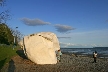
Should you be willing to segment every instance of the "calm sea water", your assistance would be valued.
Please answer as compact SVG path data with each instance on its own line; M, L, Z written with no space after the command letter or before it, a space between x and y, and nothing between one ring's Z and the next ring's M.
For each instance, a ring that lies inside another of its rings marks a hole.
M108 58L108 47L98 47L96 48L61 48L62 53L63 52L74 53L79 53L84 55L85 53L85 55L89 54L93 54L94 51L98 51L97 52L99 56L99 57L104 58Z

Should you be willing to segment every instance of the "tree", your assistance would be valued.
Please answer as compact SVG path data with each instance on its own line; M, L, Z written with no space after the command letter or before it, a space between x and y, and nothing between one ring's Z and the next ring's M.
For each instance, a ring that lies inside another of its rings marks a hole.
M11 32L15 38L16 43L17 45L19 41L23 38L23 34L19 31L17 30L18 27L15 28L17 29L13 29L11 27L10 31L11 29Z
M0 23L6 23L7 20L11 19L9 12L9 10L4 10L6 11L1 11L0 14ZM0 0L0 7L4 7L6 3L6 0Z
M6 26L6 21L10 19L11 19L9 12L9 10L4 10L6 11L0 11L0 43L3 44L12 44L14 41L14 37L16 40L16 44L18 44L18 41L21 39L22 35L18 30L15 30L11 28L7 25ZM0 0L0 6L1 8L5 6L6 2L6 0Z
M5 44L9 45L14 43L14 37L15 39L15 44L19 44L18 43L21 39L23 35L17 30L11 28L7 25L3 23L1 24L0 25L0 44Z
M8 45L13 43L14 36L13 35L10 29L6 24L2 23L1 25L0 23L0 44L7 44Z
M4 6L6 1L7 0L0 0L0 6Z

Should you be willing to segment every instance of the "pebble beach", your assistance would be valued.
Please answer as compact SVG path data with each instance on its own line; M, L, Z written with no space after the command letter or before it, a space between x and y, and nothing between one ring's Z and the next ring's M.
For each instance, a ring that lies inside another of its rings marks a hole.
M63 53L61 57L61 62L60 62L56 64L52 64L42 65L36 64L31 61L23 56L24 55L20 56L19 55L12 57L11 61L4 66L1 70L1 72L108 72L108 59L106 58L107 59L101 58L97 58L97 63L93 63L93 59L91 55L91 57L89 56L80 56L82 55L77 56L73 54Z

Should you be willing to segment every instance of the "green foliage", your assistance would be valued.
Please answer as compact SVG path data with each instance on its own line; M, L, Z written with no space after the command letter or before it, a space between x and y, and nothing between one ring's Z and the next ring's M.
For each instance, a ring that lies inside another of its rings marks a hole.
M12 34L11 30L10 29L7 25L2 23L1 25L0 23L0 44L5 44L9 45L13 43L14 37Z
M13 56L17 55L17 53L16 52L18 48L15 48L13 51L13 46L12 45L10 46L6 45L2 45L1 47L0 45L0 69L7 63L10 61Z

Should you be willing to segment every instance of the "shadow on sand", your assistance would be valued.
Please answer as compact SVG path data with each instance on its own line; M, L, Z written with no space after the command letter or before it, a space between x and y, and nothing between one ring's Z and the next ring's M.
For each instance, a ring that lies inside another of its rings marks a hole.
M13 60L11 58L11 61L9 63L8 72L15 72L15 64ZM23 50L17 50L16 52L18 55L24 59L28 59L27 58L24 53Z
M9 63L8 72L14 72L15 68L14 62L11 58L11 62L10 60Z
M25 55L23 50L17 50L16 53L21 57L24 59L28 59L27 58Z

